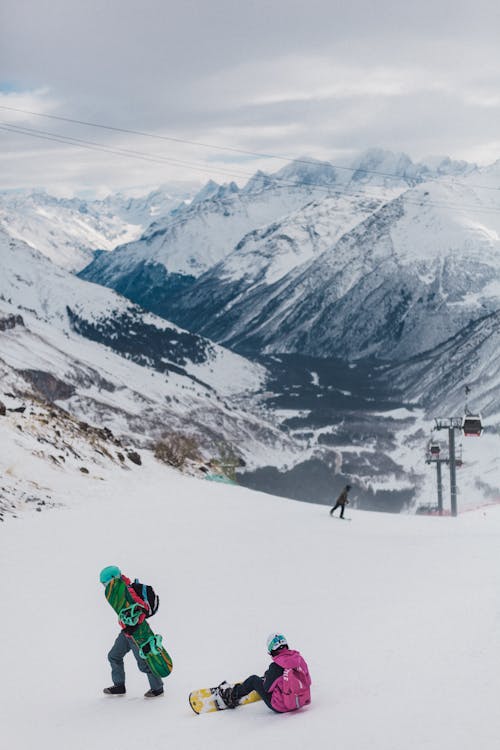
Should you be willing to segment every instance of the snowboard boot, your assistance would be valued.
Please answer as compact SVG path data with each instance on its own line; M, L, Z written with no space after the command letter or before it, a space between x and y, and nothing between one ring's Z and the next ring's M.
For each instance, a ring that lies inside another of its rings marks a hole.
M218 693L222 700L229 709L235 709L239 704L239 697L236 690L237 685L232 686L227 684L228 683L224 682L218 687Z
M107 695L120 696L125 694L126 690L125 685L114 685L105 689L104 688L103 693Z
M158 688L160 689L149 689L144 695L145 698L150 698L162 696L164 693L164 689L162 688Z

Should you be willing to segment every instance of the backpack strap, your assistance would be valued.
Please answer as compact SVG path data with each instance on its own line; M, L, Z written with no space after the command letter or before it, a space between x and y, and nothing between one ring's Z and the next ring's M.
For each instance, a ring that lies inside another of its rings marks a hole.
M147 592L147 586L144 584L142 584L142 595L143 601L147 604L150 614L151 612L151 606L148 599Z
M147 591L147 585L140 582L137 577L134 581L134 585L141 587L141 597L143 602L144 602L148 609L149 614L146 616L149 616L152 612L152 608L148 598Z

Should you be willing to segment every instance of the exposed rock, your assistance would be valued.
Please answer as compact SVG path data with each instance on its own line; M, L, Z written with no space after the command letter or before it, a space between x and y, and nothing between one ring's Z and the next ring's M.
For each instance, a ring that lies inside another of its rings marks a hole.
M113 440L114 437L112 432L109 428L105 427L101 428L97 428L96 432L98 436L102 438L104 440Z
M49 373L37 370L23 370L21 373L25 379L29 381L40 394L49 401L62 400L70 398L75 392L75 387L63 381Z
M17 326L24 326L24 322L22 316L18 315L11 314L4 317L0 318L0 331L4 331L12 329Z
M133 463L137 465L142 465L142 460L140 456L137 452L133 451L129 451L128 453L127 451L127 458Z
M89 470L85 467L81 466L83 467L80 467L80 472L85 474L89 474Z
M6 416L6 408L5 404L1 401L0 402L0 416Z

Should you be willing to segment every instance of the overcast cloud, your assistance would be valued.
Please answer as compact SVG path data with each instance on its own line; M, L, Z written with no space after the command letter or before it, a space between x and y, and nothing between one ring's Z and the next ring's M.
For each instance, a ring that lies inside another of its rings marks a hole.
M259 152L340 160L372 146L405 151L415 160L435 153L485 164L500 159L500 11L497 1L443 1L411 3L374 0L343 2L332 0L206 0L80 0L2 0L0 14L0 105ZM0 121L147 154L153 158L183 161L185 165L146 161L0 131L0 188L42 186L60 193L148 188L174 179L225 181L234 177L240 183L258 168L275 170L282 162L128 135L0 110Z

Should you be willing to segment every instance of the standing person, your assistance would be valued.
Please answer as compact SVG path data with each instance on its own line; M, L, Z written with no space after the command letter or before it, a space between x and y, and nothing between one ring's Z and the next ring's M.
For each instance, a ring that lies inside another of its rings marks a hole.
M122 629L108 654L108 659L110 663L113 685L103 690L106 695L120 696L126 694L125 681L124 657L131 650L137 662L139 670L147 675L151 687L143 696L147 698L160 697L164 692L162 679L153 674L145 660L140 657L138 647L131 636L137 626L127 626L119 620L120 625ZM133 594L136 603L144 609L144 615L141 615L141 621L155 613L158 608L159 600L152 588L144 585L137 580L131 583L130 579L123 575L117 566L107 566L100 572L100 582L105 587L114 578L121 578Z
M267 640L267 649L272 658L272 662L263 676L251 675L244 681L233 686L222 684L218 687L219 694L228 708L237 708L240 699L253 691L257 692L268 707L278 713L282 713L292 711L307 705L311 702L310 686L311 680L306 662L298 651L289 648L286 637L282 634L272 633Z
M330 512L330 516L333 516L335 510L340 507L341 508L340 513L340 518L344 518L345 505L349 503L348 496L349 490L350 492L351 487L350 485L346 485L337 499L335 505L331 508Z

